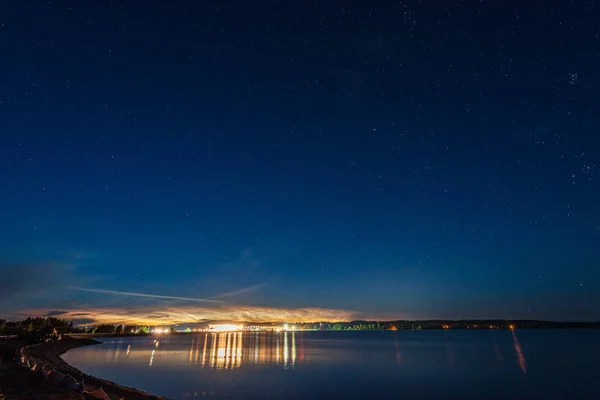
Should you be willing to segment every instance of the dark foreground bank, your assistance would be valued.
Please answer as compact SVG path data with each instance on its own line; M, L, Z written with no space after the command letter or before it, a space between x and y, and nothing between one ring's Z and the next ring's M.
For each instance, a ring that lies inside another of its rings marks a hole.
M3 395L6 400L15 399L51 399L55 400L72 399L94 399L155 400L164 398L88 375L69 365L59 356L73 348L101 343L92 339L77 339L66 337L59 341L51 343L43 343L31 345L19 339L6 339L0 340L0 400Z

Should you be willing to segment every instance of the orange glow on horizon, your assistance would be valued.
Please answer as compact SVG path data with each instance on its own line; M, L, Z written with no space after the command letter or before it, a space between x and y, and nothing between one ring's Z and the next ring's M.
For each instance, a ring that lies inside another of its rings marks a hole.
M173 306L124 308L102 307L69 310L60 317L69 320L85 320L87 321L78 325L115 324L146 326L166 326L207 321L228 321L229 324L236 325L240 323L261 323L265 322L284 323L291 321L302 323L310 323L326 321L350 322L357 317L355 311L318 308L284 308L228 305L208 306ZM34 310L22 310L20 314L35 317L43 317L53 310L49 309L36 309ZM157 313L163 318L157 319L151 317Z

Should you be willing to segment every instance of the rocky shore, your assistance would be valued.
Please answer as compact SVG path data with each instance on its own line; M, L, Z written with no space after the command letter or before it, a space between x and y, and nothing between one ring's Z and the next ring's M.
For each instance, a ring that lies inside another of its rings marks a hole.
M72 348L101 343L92 339L77 339L66 337L61 340L50 343L42 343L31 345L17 339L6 339L0 340L0 399L4 400L19 399L61 400L72 399L156 400L164 398L88 375L69 365L59 356Z

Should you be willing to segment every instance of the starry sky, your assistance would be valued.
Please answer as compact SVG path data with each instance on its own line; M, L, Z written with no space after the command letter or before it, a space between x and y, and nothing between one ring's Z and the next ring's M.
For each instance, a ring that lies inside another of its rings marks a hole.
M178 323L205 320L302 320L466 318L520 318L565 320L599 320L600 314L600 28L597 2L413 1L379 3L363 1L175 1L150 4L132 1L51 1L6 1L0 17L0 315L11 318L32 314L66 316L80 323L137 321Z

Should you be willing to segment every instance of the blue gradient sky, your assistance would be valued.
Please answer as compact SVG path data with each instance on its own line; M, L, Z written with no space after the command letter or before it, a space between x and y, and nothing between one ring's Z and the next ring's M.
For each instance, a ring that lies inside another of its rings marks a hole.
M541 2L489 4L399 3L395 6L371 6L364 2L301 3L184 1L177 6L66 2L31 5L14 1L4 7L0 37L0 252L0 315L58 312L90 321L111 314L110 320L126 320L132 315L164 312L171 320L213 318L221 311L245 307L272 313L305 312L318 318L524 318L578 320L600 319L600 142L599 138L600 32L591 2L550 7ZM221 300L217 303L133 296L116 292ZM100 294L71 287L109 291Z

